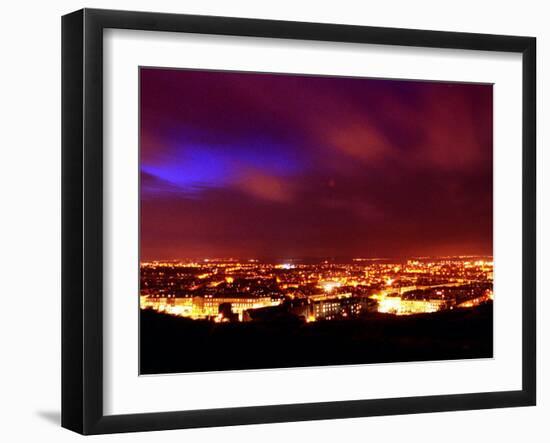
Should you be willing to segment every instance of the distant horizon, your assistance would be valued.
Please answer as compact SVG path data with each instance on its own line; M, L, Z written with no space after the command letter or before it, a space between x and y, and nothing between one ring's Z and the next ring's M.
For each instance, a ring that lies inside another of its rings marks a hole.
M279 262L292 261L321 260L335 260L370 261L383 260L402 259L420 259L443 258L474 258L478 257L489 258L493 258L493 254L445 254L441 255L412 255L390 256L330 256L308 257L254 257L248 256L244 257L230 256L200 256L190 257L168 258L164 259L160 258L140 259L140 262L161 262L192 261L220 261L229 260L233 261L237 260L246 261L275 261Z

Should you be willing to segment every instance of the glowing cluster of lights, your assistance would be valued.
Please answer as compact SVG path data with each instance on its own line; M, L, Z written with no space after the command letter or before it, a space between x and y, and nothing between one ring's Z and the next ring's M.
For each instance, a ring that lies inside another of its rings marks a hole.
M276 265L275 268L280 269L287 270L294 269L297 267L293 264L288 263L284 263L282 264Z
M379 301L378 312L399 315L407 315L423 313L431 313L436 312L442 309L443 305L442 303L436 300L411 300L403 299L400 297L387 297Z
M337 288L341 287L342 285L342 283L341 282L333 281L326 281L328 282L323 282L322 281L321 286L325 292L331 292Z

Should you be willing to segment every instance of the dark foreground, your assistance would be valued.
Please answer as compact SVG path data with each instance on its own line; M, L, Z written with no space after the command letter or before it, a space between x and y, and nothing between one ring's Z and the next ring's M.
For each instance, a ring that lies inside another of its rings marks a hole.
M316 322L307 324L297 321L261 323L230 323L220 324L175 317L148 311L141 311L140 374L149 374L251 369L398 362L479 358L490 358L493 354L493 312L492 303L475 308L414 316L400 317L378 314L359 320Z

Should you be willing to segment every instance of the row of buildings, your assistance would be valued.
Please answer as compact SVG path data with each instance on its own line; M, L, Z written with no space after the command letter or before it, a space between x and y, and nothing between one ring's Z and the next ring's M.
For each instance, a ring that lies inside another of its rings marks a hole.
M266 321L280 318L291 317L299 318L308 322L319 320L331 320L351 318L371 312L399 315L408 315L430 313L458 308L467 308L477 306L493 299L492 289L487 286L479 287L470 285L456 288L446 287L440 289L418 290L403 293L389 292L367 296L357 296L350 292L334 294L330 293L313 295L306 298L284 299L273 299L269 297L214 296L174 297L158 297L142 296L140 304L142 309L151 309L169 314L196 319L206 319L220 322L231 321Z
M151 309L168 314L196 319L205 319L217 321L228 321L233 319L230 313L235 315L234 319L240 321L266 320L287 315L298 317L308 321L323 319L329 320L344 317L356 316L374 306L373 300L365 297L353 297L351 293L344 293L331 296L323 294L301 299L289 300L273 300L269 297L245 298L237 296L231 297L200 296L190 297L159 297L141 296L140 305L142 309Z

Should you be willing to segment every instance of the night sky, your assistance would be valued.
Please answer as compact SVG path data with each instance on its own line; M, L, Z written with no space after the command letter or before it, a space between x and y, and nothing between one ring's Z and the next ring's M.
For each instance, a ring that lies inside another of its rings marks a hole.
M384 257L438 255L492 254L492 85L487 85L331 77L142 68L140 72L141 260L219 257L258 258L337 257Z

